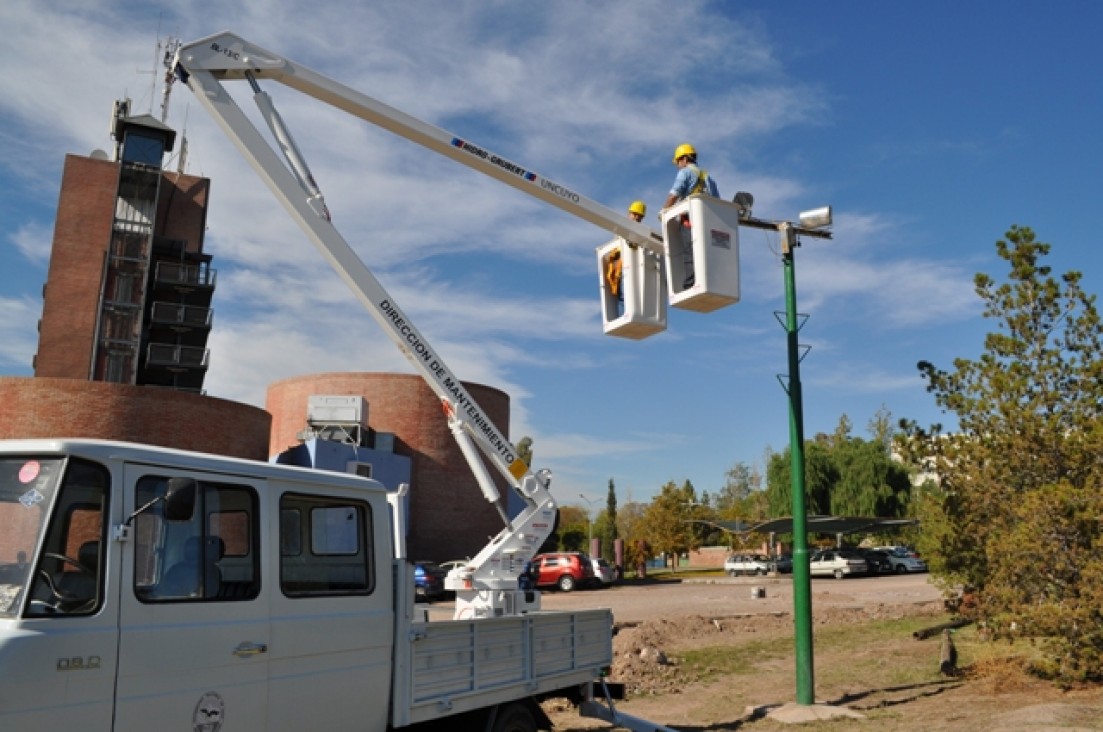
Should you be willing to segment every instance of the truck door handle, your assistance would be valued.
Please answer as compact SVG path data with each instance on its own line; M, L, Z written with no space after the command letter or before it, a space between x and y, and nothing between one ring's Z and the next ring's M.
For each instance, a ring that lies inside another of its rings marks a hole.
M261 643L243 642L234 649L233 654L240 658L248 657L266 653L268 649L266 643Z

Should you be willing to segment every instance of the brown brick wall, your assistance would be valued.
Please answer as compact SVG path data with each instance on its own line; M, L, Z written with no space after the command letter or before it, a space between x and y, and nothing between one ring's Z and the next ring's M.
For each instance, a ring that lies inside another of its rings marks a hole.
M268 457L268 441L271 419L267 412L251 405L167 389L56 378L0 377L0 439L77 437L128 441L265 461Z
M411 457L410 524L408 547L411 558L441 561L471 557L504 527L496 510L484 498L449 429L438 398L418 375L375 373L324 373L291 378L270 385L265 405L272 416L272 450L274 454L299 443L295 435L305 427L308 398L313 395L363 396L368 403L368 425L378 432L395 433L395 453ZM504 391L466 382L464 386L503 435L509 436L509 397ZM499 490L505 497L505 483L500 480Z
M157 235L170 239L185 240L187 244L186 250L193 253L201 253L206 223L206 211L210 188L210 179L174 173L163 173L158 198Z
M35 376L89 379L105 254L110 243L119 168L116 163L67 154L62 179L35 366Z

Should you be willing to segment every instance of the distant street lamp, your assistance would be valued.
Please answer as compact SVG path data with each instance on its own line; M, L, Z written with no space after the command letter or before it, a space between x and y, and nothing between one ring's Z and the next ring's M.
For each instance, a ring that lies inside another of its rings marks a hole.
M587 502L588 506L587 514L588 530L588 542L587 551L588 553L592 552L593 537L592 530L592 524L591 513L594 500L587 498L584 494L579 494L582 499Z

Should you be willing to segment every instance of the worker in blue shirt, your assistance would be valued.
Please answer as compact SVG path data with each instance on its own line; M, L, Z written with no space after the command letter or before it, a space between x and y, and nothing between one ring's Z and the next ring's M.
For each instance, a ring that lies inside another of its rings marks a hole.
M697 166L697 153L694 147L686 142L676 147L672 160L679 170L663 207L665 209L692 195L708 195L719 198L718 186L708 173ZM683 217L683 225L681 231L683 258L685 273L683 289L690 289L695 283L695 277L692 246L692 234L687 217Z

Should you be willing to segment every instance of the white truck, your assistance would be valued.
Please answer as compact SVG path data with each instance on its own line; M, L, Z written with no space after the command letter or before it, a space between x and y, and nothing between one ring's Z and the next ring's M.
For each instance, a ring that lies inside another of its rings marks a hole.
M411 564L404 559L401 494L356 476L123 443L86 440L10 440L0 444L0 729L22 732L65 729L134 732L156 729L187 729L199 731L388 730L442 721L447 728L531 732L547 721L536 702L547 696L566 696L584 704L583 714L599 715L635 729L651 729L590 698L593 683L612 661L610 611L547 612L428 622L415 613Z
M367 732L435 726L446 729L529 732L550 725L537 701L555 695L578 701L581 714L635 730L667 729L618 711L602 675L612 661L613 618L607 609L551 613L540 609L539 593L524 586L526 564L552 530L556 511L548 471L532 472L332 225L324 200L290 134L257 79L272 78L440 152L604 227L642 251L661 249L661 237L551 181L225 32L178 48L174 70L441 399L449 424L488 501L498 506L505 527L474 559L450 573L447 584L457 595L454 619L434 622L415 617L412 566L405 554L404 494L362 477L123 443L76 439L0 441L0 729L27 732L65 728L126 732L155 728L242 732L312 729ZM286 165L227 94L222 81L247 79ZM500 472L525 503L518 516L507 515L487 466Z

